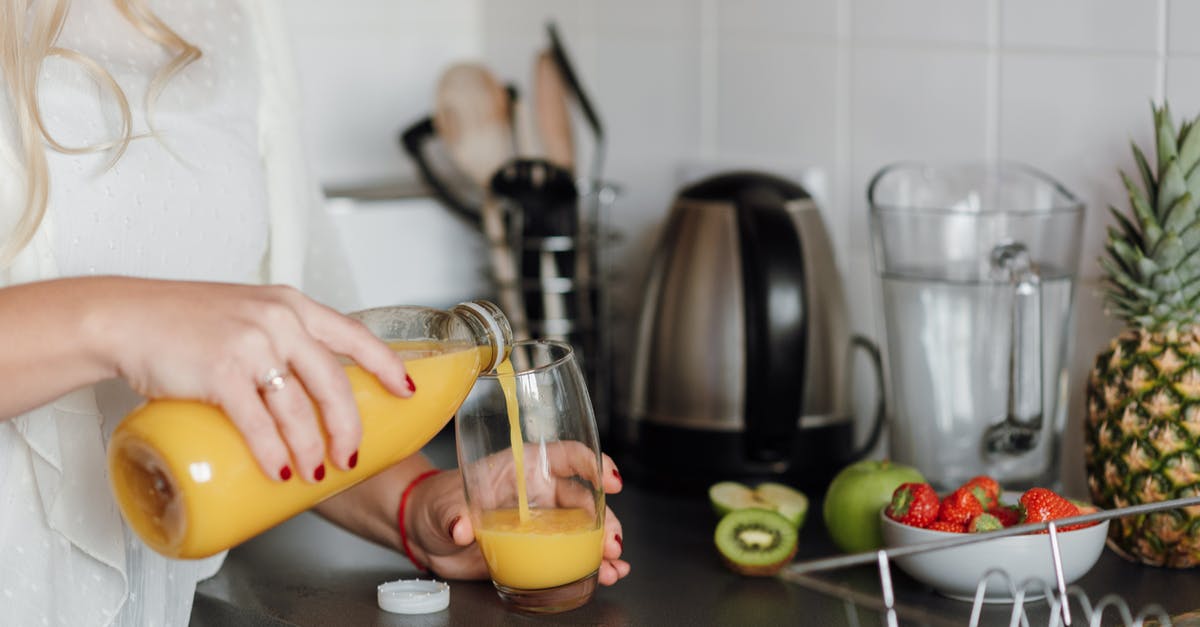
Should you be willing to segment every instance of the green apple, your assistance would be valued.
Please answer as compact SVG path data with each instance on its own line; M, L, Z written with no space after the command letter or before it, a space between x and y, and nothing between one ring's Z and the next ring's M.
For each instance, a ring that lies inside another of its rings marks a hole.
M883 544L878 515L880 510L888 504L896 488L903 483L926 481L916 468L883 460L864 460L850 465L840 471L829 485L823 504L823 513L826 529L837 547L845 552L859 552L879 549Z

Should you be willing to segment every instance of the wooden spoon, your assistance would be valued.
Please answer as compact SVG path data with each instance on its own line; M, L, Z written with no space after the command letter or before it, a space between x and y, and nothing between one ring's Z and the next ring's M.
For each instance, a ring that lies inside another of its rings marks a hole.
M473 63L460 63L451 66L443 74L437 87L433 120L436 131L445 144L452 159L484 192L480 218L489 249L489 256L501 306L509 319L515 338L522 339L528 337L526 319L513 252L510 247L500 203L490 190L491 177L515 155L508 93L485 66Z
M568 107L569 91L551 51L547 50L540 53L536 58L533 78L537 125L544 152L547 160L569 172L574 172L575 158L570 113Z

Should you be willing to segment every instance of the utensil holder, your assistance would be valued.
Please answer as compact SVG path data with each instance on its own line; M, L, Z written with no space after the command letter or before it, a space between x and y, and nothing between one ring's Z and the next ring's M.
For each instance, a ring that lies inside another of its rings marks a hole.
M609 182L579 181L577 185L579 191L576 207L578 217L575 233L556 235L526 235L524 208L517 202L506 199L503 203L508 236L505 242L490 244L504 246L511 252L519 277L516 284L496 282L497 289L515 291L520 301L530 337L556 339L569 343L578 355L602 437L606 435L610 421L611 395L611 368L609 298L609 262L606 250L614 240L606 219L619 194L619 187Z

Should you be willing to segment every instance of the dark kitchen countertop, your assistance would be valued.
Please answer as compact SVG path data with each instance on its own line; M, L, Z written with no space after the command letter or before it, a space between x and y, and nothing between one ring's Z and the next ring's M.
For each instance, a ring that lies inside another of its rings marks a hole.
M549 616L529 616L505 610L490 582L451 581L451 603L447 611L417 616L393 615L377 608L375 586L394 579L418 577L417 571L399 554L357 538L312 514L303 514L232 550L220 572L197 588L191 627L303 625L574 625L837 625L880 624L878 575L874 567L857 567L819 575L818 583L825 591L775 578L742 578L726 570L719 561L711 537L715 521L705 498L664 494L643 489L632 481L608 502L623 520L625 556L633 566L630 576L614 587L600 588L592 602L575 611ZM1147 604L1157 603L1173 615L1200 608L1200 569L1177 571L1130 564L1106 549L1098 564L1079 583L1095 605L1109 593L1119 593L1130 602L1134 615ZM941 597L893 568L900 624L968 625L972 604ZM797 559L824 557L834 553L821 525L818 497L803 528ZM442 434L425 450L443 466L453 465L453 440ZM1011 604L986 605L982 625L1008 625ZM1025 604L1032 625L1048 624L1048 603L1036 600ZM1105 624L1120 624L1116 611L1108 609ZM1085 624L1074 604L1075 624ZM840 588L845 594L836 596L829 588Z

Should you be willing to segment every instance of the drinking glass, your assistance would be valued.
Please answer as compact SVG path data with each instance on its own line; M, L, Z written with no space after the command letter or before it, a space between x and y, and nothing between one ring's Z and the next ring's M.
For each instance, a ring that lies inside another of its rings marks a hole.
M917 467L937 489L951 489L976 475L989 474L1009 488L1056 485L1061 435L1066 421L1067 367L1072 335L1073 282L1077 271L1084 206L1056 180L1032 168L1016 163L976 163L935 167L914 162L887 166L873 178L869 190L874 259L882 284L891 416L890 439L892 459Z
M455 419L458 457L476 538L499 596L514 609L538 613L561 612L581 606L594 595L602 555L605 503L601 480L601 457L595 419L582 372L570 346L558 341L538 340L515 343L509 360L515 369L506 373L504 365L479 377Z

